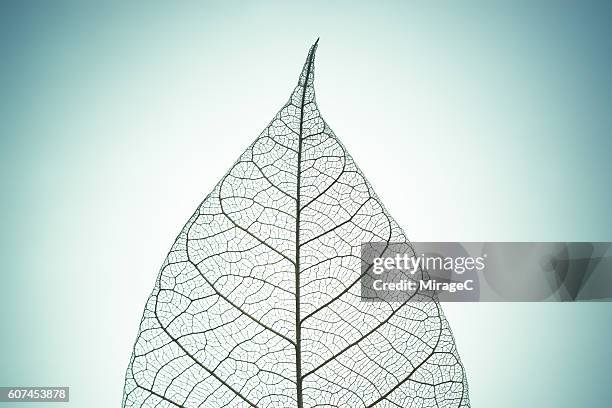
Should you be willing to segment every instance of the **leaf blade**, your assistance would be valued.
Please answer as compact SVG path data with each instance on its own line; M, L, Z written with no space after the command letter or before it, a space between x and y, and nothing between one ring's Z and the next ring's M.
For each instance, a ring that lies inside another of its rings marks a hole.
M436 300L398 304L362 302L359 297L360 260L358 248L363 241L409 242L340 141L322 118L316 104L314 85L314 62L318 40L309 51L297 85L286 104L205 199L179 234L158 276L153 292L147 303L127 373L123 406L286 407L336 406L340 407L409 406L468 407L467 384L450 329Z

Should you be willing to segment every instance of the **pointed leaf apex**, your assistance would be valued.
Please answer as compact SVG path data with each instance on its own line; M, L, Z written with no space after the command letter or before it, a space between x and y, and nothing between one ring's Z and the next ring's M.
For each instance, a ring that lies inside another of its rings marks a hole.
M319 38L317 38L316 42L311 46L309 51L299 79L299 86L304 87L309 87L313 85L314 79L314 64L315 54L318 46Z

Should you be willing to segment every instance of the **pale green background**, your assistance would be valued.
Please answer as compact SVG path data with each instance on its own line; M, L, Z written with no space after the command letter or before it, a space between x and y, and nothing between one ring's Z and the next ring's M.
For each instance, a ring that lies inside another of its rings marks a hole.
M320 35L316 72L317 98L324 116L353 155L389 209L413 240L507 241L612 241L611 190L612 159L612 2L513 1L509 2L310 2L132 2L0 1L0 151L2 208L0 312L0 385L68 385L73 389L71 407L119 407L124 375L143 308L158 270L176 234L196 206L286 100L295 83L309 45ZM612 405L610 381L612 304L459 304L445 305L468 376L473 408L607 407Z

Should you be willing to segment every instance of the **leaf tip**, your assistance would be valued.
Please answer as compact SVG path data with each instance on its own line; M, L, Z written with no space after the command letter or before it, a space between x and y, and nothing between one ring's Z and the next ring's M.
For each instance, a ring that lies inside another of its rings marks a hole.
M319 37L315 42L310 48L298 82L298 87L302 87L312 86L314 79L314 60L316 51L318 46Z

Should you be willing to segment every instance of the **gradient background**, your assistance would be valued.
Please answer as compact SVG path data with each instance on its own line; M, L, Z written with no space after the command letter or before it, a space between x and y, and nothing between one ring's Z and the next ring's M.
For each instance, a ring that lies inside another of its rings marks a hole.
M323 114L369 178L386 205L413 241L612 241L612 114L612 2L579 1L445 2L308 2L132 2L0 1L0 170L2 222L0 301L0 385L70 385L72 407L119 407L124 377L141 314L159 268L176 234L202 199L284 103L293 89L310 44L320 35L316 69L317 99ZM555 407L604 407L612 405L610 381L612 304L445 304L468 377L473 408Z

